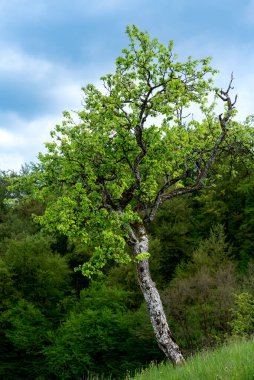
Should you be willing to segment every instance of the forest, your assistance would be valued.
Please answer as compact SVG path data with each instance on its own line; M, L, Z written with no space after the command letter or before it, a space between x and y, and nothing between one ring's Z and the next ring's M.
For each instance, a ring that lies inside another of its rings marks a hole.
M126 29L131 44L116 61L116 72L102 78L106 93L90 85L83 89L85 105L79 116L79 125L67 111L63 123L52 132L52 141L46 144L47 152L39 155L39 163L25 165L19 173L0 172L0 341L0 377L6 380L19 379L43 380L50 379L124 379L153 362L163 362L167 358L176 364L198 351L220 345L233 336L250 336L254 331L254 211L253 116L241 123L235 120L237 98L231 98L233 75L226 90L215 89L211 78L216 72L210 67L210 59L178 63L172 52L173 43L166 47L133 26ZM189 118L184 114L192 103L199 106L204 118L200 121ZM215 102L209 103L208 94L213 94L224 110L218 115ZM165 325L168 337L163 331Z

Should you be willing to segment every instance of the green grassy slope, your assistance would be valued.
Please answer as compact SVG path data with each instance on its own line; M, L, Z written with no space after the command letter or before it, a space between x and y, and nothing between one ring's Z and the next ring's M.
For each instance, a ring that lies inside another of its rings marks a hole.
M174 368L169 364L157 366L153 366L134 377L133 380L254 380L254 339L245 342L244 340L232 342L216 350L208 352L201 353L187 360L186 364L182 366Z

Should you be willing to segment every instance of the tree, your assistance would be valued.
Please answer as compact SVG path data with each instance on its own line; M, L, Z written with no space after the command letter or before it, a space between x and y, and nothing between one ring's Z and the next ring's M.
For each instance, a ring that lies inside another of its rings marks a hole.
M190 56L185 63L178 62L173 52L173 41L165 46L156 39L150 39L149 33L140 31L136 26L129 26L127 32L130 42L129 48L122 51L122 55L117 59L115 72L101 78L104 89L101 90L90 84L84 88L84 106L77 124L68 112L64 112L65 120L52 131L53 141L46 144L47 153L39 155L41 163L37 168L35 189L40 198L46 200L47 206L44 215L37 218L51 232L57 231L66 235L71 239L81 242L91 254L90 260L81 267L83 274L89 277L101 273L107 264L124 264L133 259L136 263L138 280L146 302L158 344L167 357L175 364L184 362L184 358L169 329L159 294L149 272L149 240L146 226L152 222L160 205L173 198L205 188L213 177L207 175L222 151L234 125L231 121L234 111L235 101L231 101L229 93L232 87L232 78L226 91L214 89L212 78L216 71L211 68L209 58L193 61ZM208 94L213 94L225 104L225 110L219 117L215 117L215 103L208 104ZM194 120L186 115L194 106L199 108L203 115L203 121Z

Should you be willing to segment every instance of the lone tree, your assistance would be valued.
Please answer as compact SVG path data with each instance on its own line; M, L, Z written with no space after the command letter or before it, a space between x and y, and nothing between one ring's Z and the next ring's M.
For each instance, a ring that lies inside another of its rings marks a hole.
M64 113L65 121L52 132L53 141L46 144L47 153L38 155L41 162L37 177L37 189L42 198L47 200L47 209L39 221L49 230L64 233L71 239L80 241L93 253L89 261L82 266L83 275L90 277L101 272L107 263L126 264L132 260L136 262L138 280L146 302L158 344L167 357L175 364L184 362L184 358L169 329L159 294L149 272L149 240L146 226L153 220L160 205L173 198L202 189L209 184L209 171L219 156L233 127L231 122L235 101L232 102L229 94L233 77L226 91L214 89L212 78L215 72L210 65L210 59L192 60L190 56L184 63L179 62L174 54L172 41L166 46L149 37L148 33L140 31L136 26L129 26L126 31L130 41L129 48L122 51L122 55L117 58L115 72L101 78L104 89L99 89L89 83L84 89L84 105L77 124L68 112ZM219 116L215 117L214 104L208 105L208 96L213 92L224 105L224 112ZM203 119L198 121L187 115L193 107L203 114Z

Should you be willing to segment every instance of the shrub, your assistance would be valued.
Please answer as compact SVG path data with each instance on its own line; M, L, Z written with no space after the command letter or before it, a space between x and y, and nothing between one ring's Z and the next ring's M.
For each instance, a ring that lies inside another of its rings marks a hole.
M232 335L247 336L254 333L254 298L247 292L238 294L234 294L235 302L234 308L232 310L233 319L228 323L232 330Z

